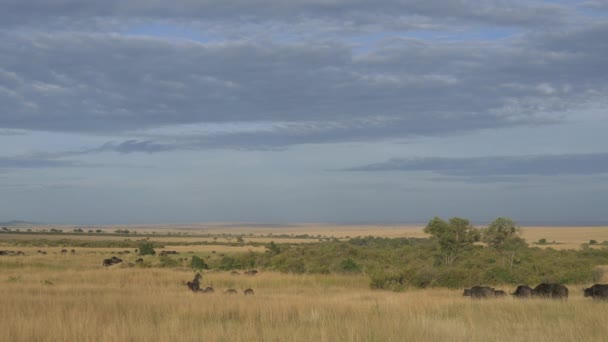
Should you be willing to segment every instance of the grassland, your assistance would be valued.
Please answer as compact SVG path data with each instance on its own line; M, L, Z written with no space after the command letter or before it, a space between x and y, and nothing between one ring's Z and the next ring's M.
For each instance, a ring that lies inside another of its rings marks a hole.
M33 247L11 246L3 233L0 237L0 249L25 251L26 256L0 256L0 341L287 341L606 341L606 323L608 319L608 302L594 302L581 296L584 284L569 285L571 295L567 301L502 299L475 301L462 297L462 291L438 288L397 292L371 290L366 275L299 275L263 272L255 276L234 276L226 272L205 272L201 286L215 286L215 294L194 294L183 284L195 274L185 266L174 268L144 268L127 266L138 257L132 252L123 256L125 263L107 268L101 267L101 260L115 254L125 248L76 248L76 254L62 254L59 247ZM549 247L578 247L591 239L600 241L608 240L608 228L557 228L546 227L524 229L524 235L530 242L543 238L560 243ZM403 237L409 234L422 234L420 227L349 227L339 234L336 227L298 227L286 230L278 229L273 234L307 234L340 237L374 235ZM221 253L233 254L259 250L264 247L215 245L173 246L169 244L164 249L178 250L187 255L189 251L214 257ZM255 227L236 232L229 227L217 234L251 234L266 238L268 228ZM239 295L228 295L221 293L228 288L239 289ZM245 297L241 291L253 287L256 295ZM110 236L88 236L82 238L106 239ZM158 261L157 256L145 256L145 260ZM174 238L198 240L196 236ZM505 290L512 292L513 286L501 286ZM47 255L37 254L39 249L47 251ZM189 230L194 236L199 231Z

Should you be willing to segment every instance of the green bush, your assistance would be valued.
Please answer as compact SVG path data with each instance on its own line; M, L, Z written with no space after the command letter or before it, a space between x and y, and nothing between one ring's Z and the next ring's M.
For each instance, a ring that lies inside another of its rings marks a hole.
M178 261L173 259L168 256L161 256L160 259L160 266L166 268L172 268L180 266Z
M155 255L156 253L154 249L154 245L152 243L148 242L143 242L138 245L139 255Z
M208 269L208 266L200 257L196 256L192 256L191 265L192 268L197 270Z

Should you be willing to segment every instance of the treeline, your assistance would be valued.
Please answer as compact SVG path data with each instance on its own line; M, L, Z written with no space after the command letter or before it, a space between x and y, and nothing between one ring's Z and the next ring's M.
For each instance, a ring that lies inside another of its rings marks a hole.
M534 284L542 282L575 283L590 283L599 281L601 273L595 266L608 264L608 248L584 248L580 250L556 250L528 246L520 236L520 230L511 219L499 218L483 229L474 228L467 219L453 218L447 221L434 217L424 230L432 236L428 239L412 238L398 238L360 237L344 241L332 241L312 244L286 245L269 244L265 253L249 253L227 256L209 263L209 267L223 270L251 268L255 267L292 273L363 273L369 275L372 288L400 290L410 287L461 287L479 284Z

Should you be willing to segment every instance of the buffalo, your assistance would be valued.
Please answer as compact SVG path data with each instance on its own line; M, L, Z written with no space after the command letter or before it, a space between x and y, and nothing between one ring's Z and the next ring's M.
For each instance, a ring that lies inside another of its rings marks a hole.
M107 266L106 267L123 262L123 260L119 258L115 257L117 256L112 256L112 257L108 259L104 259L103 262L103 266Z
M134 261L137 263L143 263L144 259L143 261L143 258L139 258Z
M533 289L531 293L533 297L552 298L557 299L568 299L568 288L561 284L551 283L541 283Z
M595 284L589 288L585 288L584 291L584 297L591 297L595 300L604 300L608 299L608 284Z
M244 290L244 295L254 295L254 293L253 289L249 288Z
M233 289L229 289L224 292L227 294L237 294L237 290Z
M527 285L519 285L516 289L514 293L512 295L519 298L528 298L531 296L532 292L532 288Z
M466 288L464 291L463 296L469 296L476 299L481 298L495 297L495 292L494 288L482 286L475 286L467 290Z

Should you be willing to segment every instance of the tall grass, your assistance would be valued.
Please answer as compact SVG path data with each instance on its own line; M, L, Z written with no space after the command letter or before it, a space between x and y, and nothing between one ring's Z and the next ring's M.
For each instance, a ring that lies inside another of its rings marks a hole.
M499 341L510 340L533 341L589 341L605 339L605 324L608 320L608 303L599 303L583 298L579 287L572 287L569 301L531 300L520 301L510 298L480 301L463 298L460 291L442 289L414 290L401 293L373 291L368 288L369 280L363 276L315 275L290 275L274 273L262 273L255 276L232 276L226 273L205 273L201 285L212 285L217 289L215 294L196 294L188 291L183 282L192 278L193 272L158 269L109 268L96 267L88 270L78 269L4 269L0 271L0 341L11 341L272 341ZM239 295L226 295L221 292L229 287L239 289ZM244 297L242 290L249 287L255 290L255 296Z

